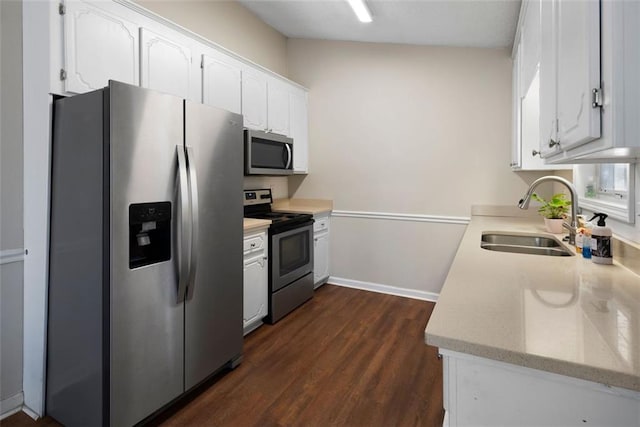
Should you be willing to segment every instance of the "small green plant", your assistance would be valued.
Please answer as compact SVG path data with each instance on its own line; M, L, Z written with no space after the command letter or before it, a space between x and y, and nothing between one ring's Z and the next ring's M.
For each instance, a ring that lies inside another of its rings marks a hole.
M532 196L534 200L542 204L537 211L543 216L549 219L564 219L568 213L571 205L571 201L566 199L566 194L560 193L553 195L550 201L547 201L541 197L534 193Z

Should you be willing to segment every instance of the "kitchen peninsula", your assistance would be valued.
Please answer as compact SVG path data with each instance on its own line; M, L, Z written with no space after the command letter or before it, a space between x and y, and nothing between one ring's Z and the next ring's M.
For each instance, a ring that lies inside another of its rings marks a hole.
M492 212L475 210L425 332L426 343L438 347L443 356L445 421L446 425L516 425L525 420L534 425L639 425L640 419L640 275L615 261L613 266L597 265L579 255L558 257L488 251L480 247L481 235L487 231L497 232L546 234L540 218L506 208Z

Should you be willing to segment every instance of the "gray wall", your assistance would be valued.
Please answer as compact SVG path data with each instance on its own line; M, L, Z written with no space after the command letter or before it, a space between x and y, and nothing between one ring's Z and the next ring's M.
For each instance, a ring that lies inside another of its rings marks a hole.
M289 193L291 197L333 199L335 210L468 217L472 205L515 205L533 180L550 172L514 173L510 169L511 113L511 58L508 49L462 48L290 39L288 43L288 70L290 78L309 88L309 176L289 178ZM383 284L422 292L439 293L463 232L464 225L345 217L332 217L331 246L331 273L333 277Z
M6 252L23 248L23 155L22 130L22 2L16 0L4 1L0 2L0 243L0 259L3 263L0 267L0 402L22 392L23 351L23 265L21 261L7 263Z

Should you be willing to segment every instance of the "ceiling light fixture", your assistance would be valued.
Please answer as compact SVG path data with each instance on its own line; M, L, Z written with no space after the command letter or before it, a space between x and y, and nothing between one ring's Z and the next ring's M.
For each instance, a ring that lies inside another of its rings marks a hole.
M357 17L361 22L366 23L372 22L371 14L364 0L346 0L352 8Z

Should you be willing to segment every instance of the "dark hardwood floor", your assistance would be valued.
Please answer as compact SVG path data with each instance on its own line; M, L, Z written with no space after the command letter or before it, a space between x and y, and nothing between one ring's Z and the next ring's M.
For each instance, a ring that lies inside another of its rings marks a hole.
M313 299L275 325L265 325L245 338L243 363L233 371L222 374L168 411L153 420L152 424L166 426L435 426L442 425L442 368L437 356L437 349L424 345L424 328L434 307L433 303L328 285L317 290ZM2 427L49 426L58 425L48 417L35 423L22 413L1 421Z

